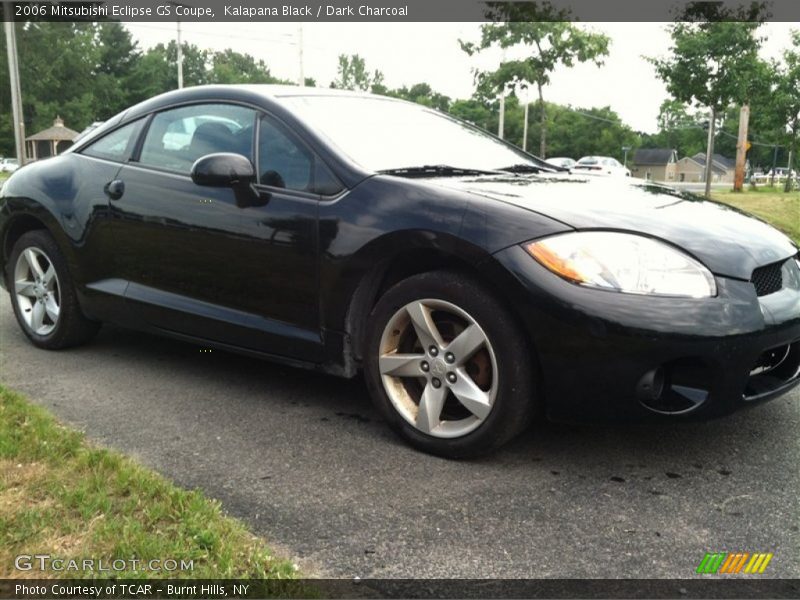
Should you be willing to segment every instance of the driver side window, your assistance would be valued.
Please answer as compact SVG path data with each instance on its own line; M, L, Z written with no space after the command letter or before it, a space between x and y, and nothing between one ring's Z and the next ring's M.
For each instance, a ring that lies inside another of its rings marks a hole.
M261 185L327 196L334 195L343 189L342 185L315 154L286 130L274 122L270 117L263 116L260 125L258 177Z
M223 152L241 154L253 162L253 141L256 112L252 109L240 106L220 104L203 104L182 107L157 113L152 120L148 129L139 159L140 164L187 174L196 160L208 154Z

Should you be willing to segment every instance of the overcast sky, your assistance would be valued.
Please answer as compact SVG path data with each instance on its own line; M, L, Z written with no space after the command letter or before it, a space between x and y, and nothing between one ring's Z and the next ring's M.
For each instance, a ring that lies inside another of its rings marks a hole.
M318 85L327 87L336 76L338 54L358 54L365 58L368 68L382 70L389 88L426 81L436 90L454 98L469 98L473 91L473 69L495 68L500 60L500 51L469 57L459 49L458 39L478 41L480 23L329 23L309 22L303 24L305 76L316 78ZM602 67L579 65L571 69L559 68L544 93L547 100L579 107L610 106L634 129L649 132L656 131L659 106L667 96L664 85L656 78L652 66L642 57L666 55L670 40L663 23L591 23L580 25L609 35L612 41L610 53ZM184 41L206 49L219 50L230 48L264 60L275 77L297 80L299 74L298 25L289 23L194 23L182 24ZM175 26L168 23L125 23L143 49L175 38ZM766 57L778 57L790 41L790 30L798 24L768 23L759 31L768 38L761 53Z

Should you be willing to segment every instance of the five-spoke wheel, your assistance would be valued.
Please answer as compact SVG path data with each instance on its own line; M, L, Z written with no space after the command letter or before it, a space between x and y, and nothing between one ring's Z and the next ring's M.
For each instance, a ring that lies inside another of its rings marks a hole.
M379 365L385 390L395 408L407 421L426 434L438 437L460 437L477 428L490 414L498 388L496 360L492 346L485 333L472 316L452 303L434 299L415 300L398 310L386 325L381 341Z
M465 274L451 271L434 271L413 276L398 283L380 297L370 316L366 338L364 363L367 383L374 401L391 425L413 445L428 452L453 457L472 456L490 451L520 432L529 422L534 406L532 375L535 358L514 316L486 287Z

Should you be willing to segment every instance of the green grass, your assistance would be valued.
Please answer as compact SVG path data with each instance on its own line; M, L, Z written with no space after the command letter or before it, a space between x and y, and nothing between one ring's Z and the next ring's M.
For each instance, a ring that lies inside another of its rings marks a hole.
M199 492L180 489L164 478L118 453L91 445L81 433L62 426L47 412L0 386L0 578L28 576L39 577L91 577L91 573L78 571L20 572L14 568L14 558L19 555L47 554L67 560L89 558L104 559L108 565L115 559L163 560L168 558L193 562L193 571L113 571L113 577L125 578L193 577L206 578L296 579L298 575L291 563L274 555L261 539L250 534L240 522L223 514L218 502L207 499Z
M713 199L733 206L755 215L768 222L791 237L795 242L800 244L800 191L785 193L780 188L761 186L754 190L746 188L742 193L736 193L732 191L716 191L711 193Z

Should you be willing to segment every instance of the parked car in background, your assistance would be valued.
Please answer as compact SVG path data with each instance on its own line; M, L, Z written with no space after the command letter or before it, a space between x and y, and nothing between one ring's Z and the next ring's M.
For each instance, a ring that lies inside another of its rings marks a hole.
M19 327L36 347L55 350L88 342L105 321L346 377L363 374L373 402L389 424L416 448L450 457L484 454L521 433L536 414L562 420L712 418L783 395L800 382L800 249L781 232L739 211L658 185L623 178L565 177L563 171L467 123L416 103L341 90L256 85L191 87L152 98L117 115L59 156L32 163L11 176L0 192L0 267ZM614 170L599 157L583 165ZM178 147L174 133L190 131L192 136Z
M597 156L587 156L580 159L572 169L572 172L597 176L612 177L630 177L632 173L617 160L611 157Z
M0 172L11 173L17 170L19 166L17 159L13 158L5 158L0 161Z
M781 167L776 168L768 171L754 174L751 178L751 182L755 184L769 184L773 182L778 183L784 183L788 177L795 179L798 177L796 171Z
M168 150L180 150L189 146L193 137L194 132L202 125L209 123L215 123L218 132L222 135L236 134L241 129L241 125L232 119L209 116L203 116L201 117L192 117L174 122L169 125L163 139L164 148Z
M572 169L576 162L574 159L567 157L554 157L546 159L546 162L552 165L562 168L568 169Z

